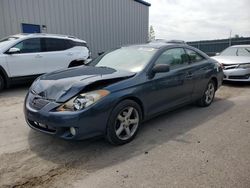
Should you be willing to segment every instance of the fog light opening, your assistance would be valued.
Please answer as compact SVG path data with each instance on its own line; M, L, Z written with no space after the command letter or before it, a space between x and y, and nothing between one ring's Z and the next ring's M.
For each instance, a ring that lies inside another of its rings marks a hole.
M70 132L74 137L76 134L76 129L74 127L70 127Z

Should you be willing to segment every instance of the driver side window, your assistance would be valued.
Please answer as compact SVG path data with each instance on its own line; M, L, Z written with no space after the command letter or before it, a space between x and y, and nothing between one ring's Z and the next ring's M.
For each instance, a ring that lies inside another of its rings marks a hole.
M170 69L175 69L180 68L184 66L188 65L188 57L183 48L174 48L172 49L166 50L166 51L162 53L156 61L155 64L168 64L170 67Z
M34 38L32 39L28 39L21 42L20 42L13 47L16 48L20 49L20 53L35 53L43 51L41 49L41 45L40 38Z

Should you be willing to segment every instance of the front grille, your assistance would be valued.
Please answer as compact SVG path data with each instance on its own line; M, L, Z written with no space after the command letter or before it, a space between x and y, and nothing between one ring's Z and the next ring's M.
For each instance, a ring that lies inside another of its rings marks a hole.
M41 109L49 103L50 101L40 98L35 98L30 102L30 106L37 110L40 110Z
M47 132L51 134L55 134L56 132L56 128L54 128L54 127L39 123L34 121L28 120L29 124L33 127L37 129L39 129L43 131Z
M230 76L227 78L232 79L249 79L250 76L249 75L245 75L241 76L242 75L238 75L234 76Z
M223 64L223 69L226 70L238 68L239 65L237 64L233 64L227 65L229 64Z

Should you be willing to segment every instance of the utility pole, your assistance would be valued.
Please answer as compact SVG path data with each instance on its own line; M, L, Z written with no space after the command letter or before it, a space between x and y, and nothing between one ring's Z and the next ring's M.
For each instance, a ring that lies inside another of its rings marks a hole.
M231 46L232 41L231 40L232 30L230 30L229 41L229 46Z

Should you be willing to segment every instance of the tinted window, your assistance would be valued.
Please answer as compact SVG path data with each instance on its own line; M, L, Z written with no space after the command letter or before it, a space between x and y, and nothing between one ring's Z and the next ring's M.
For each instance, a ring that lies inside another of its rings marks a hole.
M69 40L60 39L50 38L45 38L44 41L44 51L61 51L71 48L72 46L69 41Z
M32 39L28 39L21 42L14 46L16 48L20 49L20 53L34 53L43 51L41 49L41 40L38 38L34 38Z
M155 63L156 64L166 64L170 65L170 69L174 69L179 68L183 66L188 64L188 59L186 54L183 48L173 48L175 49L170 49L162 53Z
M204 59L203 57L196 52L192 50L188 49L186 49L186 51L191 62L198 62Z

